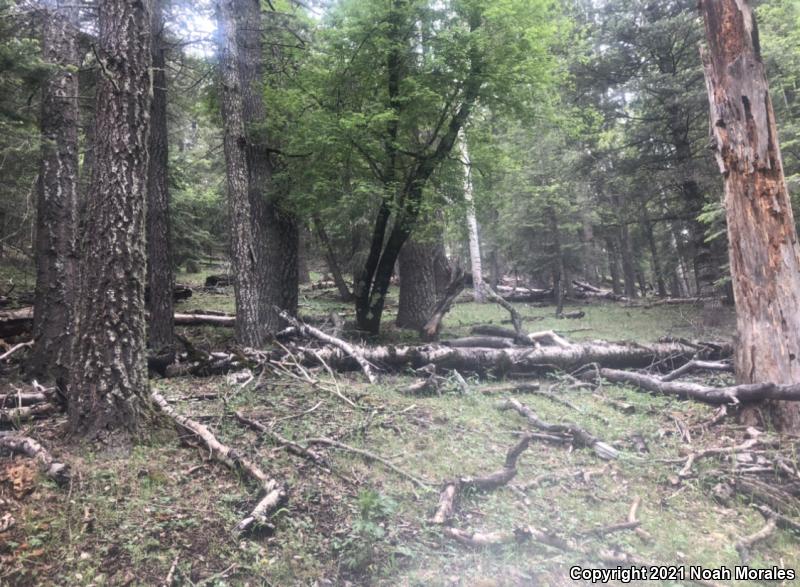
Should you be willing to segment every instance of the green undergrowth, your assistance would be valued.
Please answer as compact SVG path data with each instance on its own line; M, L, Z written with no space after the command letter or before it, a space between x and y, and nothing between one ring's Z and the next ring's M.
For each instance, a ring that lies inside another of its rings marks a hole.
M436 509L439 483L456 477L487 474L502 467L507 451L529 427L518 413L496 409L504 395L491 391L510 382L468 380L466 395L446 384L441 396L411 397L403 391L414 379L411 373L385 374L378 385L368 385L359 373L337 375L338 389L359 407L353 408L328 391L268 371L243 387L231 376L153 380L153 387L175 401L177 411L198 419L289 487L288 501L273 517L274 530L238 539L229 532L255 503L256 488L208 458L208 452L183 435L122 454L102 450L62 452L76 471L71 487L60 489L40 480L29 494L18 499L7 483L0 483L0 499L15 506L16 527L0 535L0 585L154 585L162 583L173 566L174 585L330 585L441 586L570 585L570 566L599 567L598 552L618 548L654 563L731 567L739 562L735 542L763 527L763 519L742 497L720 502L712 490L725 465L711 458L697 462L692 478L675 483L687 446L678 433L678 423L692 428L692 448L726 445L741 440L744 431L730 423L704 430L699 424L713 417L711 407L608 385L596 390L569 387L570 381L554 378L540 381L542 388L569 400L576 410L541 395L516 395L545 421L574 421L621 451L619 461L602 461L593 452L534 441L519 459L515 487L537 482L526 490L505 487L489 492L464 492L452 525L466 531L493 532L533 526L576 541L580 551L564 553L531 541L476 550L460 545L427 521ZM584 307L585 319L564 321L551 318L528 324L531 329L590 329L567 333L572 339L597 338L653 340L661 336L710 335L696 326L704 319L697 308L627 308L605 305ZM296 442L324 436L376 454L432 486L420 487L383 465L355 454L322 445L313 448L327 460L323 468L293 455L238 423L232 414L238 410ZM797 538L781 529L753 549L751 566L793 566L800 558ZM446 336L464 335L472 324L505 319L494 307L459 304L447 320ZM595 529L624 521L635 497L642 498L638 516L650 541L629 530L598 537ZM51 446L58 447L57 431L32 430ZM631 404L633 413L618 411L607 398ZM522 308L527 315L546 315L550 308ZM330 388L330 376L317 369L312 373ZM644 440L649 452L638 453L636 436ZM205 394L217 394L213 399L190 399Z

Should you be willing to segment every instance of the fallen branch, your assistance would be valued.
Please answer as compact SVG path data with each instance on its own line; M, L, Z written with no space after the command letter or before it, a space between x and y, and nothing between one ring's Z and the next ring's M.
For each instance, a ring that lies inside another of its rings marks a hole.
M776 527L776 520L773 516L768 516L765 526L756 532L742 539L736 543L735 547L743 564L748 564L750 557L750 551L754 545L768 538L774 531Z
M279 445L284 447L290 452L294 454L308 459L318 465L323 465L324 460L320 455L313 451L302 446L297 443L286 438L257 421L244 416L240 411L235 411L235 417L239 422L264 435L267 436Z
M47 393L41 392L18 392L14 393L0 394L0 408L30 406L43 403L49 401L50 397Z
M733 372L733 365L728 361L707 361L693 360L661 377L661 382L667 382L672 381L690 372L701 370L705 370L729 372Z
M407 479L416 485L422 488L427 488L435 484L422 479L398 467L386 459L376 454L364 449L360 449L332 439L322 438L312 438L303 440L308 445L322 445L336 448L357 454L371 461L379 462L399 475Z
M574 549L574 545L554 534L539 530L531 526L514 528L511 532L500 531L496 532L468 532L454 528L444 528L444 534L464 545L474 548L480 548L490 546L513 543L523 543L531 540L563 551L570 551Z
M58 411L57 405L49 403L39 403L32 405L14 408L4 409L0 410L0 423L14 423L28 421L50 415Z
M323 342L334 346L340 349L355 360L359 365L366 376L369 382L373 384L377 382L377 378L372 372L370 365L361 352L343 340L327 334L313 327L303 323L291 316L286 312L277 307L276 310L282 319L291 324L302 334L316 338Z
M38 465L40 470L47 476L61 485L70 479L70 470L68 466L53 459L49 452L36 441L29 437L12 434L0 434L0 451L4 450L18 454L23 454L33 459Z
M454 514L456 502L461 490L465 488L473 488L486 491L505 485L515 477L517 472L517 461L520 455L528 448L532 435L523 435L520 439L507 453L503 468L481 477L463 477L445 482L441 491L436 511L430 522L436 524L443 524Z
M665 381L660 378L640 373L607 368L600 368L599 375L610 382L632 384L648 391L669 395L673 395L686 399L693 399L713 405L747 403L765 400L800 401L800 384L781 384L767 383L747 384L723 387L714 387L693 383Z
M257 525L268 525L267 519L269 514L273 513L286 496L286 489L284 485L271 478L254 463L231 448L221 443L206 426L176 412L163 396L155 392L150 395L162 412L172 419L182 428L190 432L204 443L210 451L211 457L222 463L231 470L245 474L259 485L263 495L250 514L238 523L234 530L235 534L243 534Z
M33 345L33 340L21 343L14 345L7 351L0 356L0 361L5 360L17 351L23 348L29 347Z
M513 409L528 420L531 425L538 429L551 434L562 434L570 436L574 447L592 447L598 456L606 460L619 458L619 452L584 429L572 423L559 424L549 423L542 420L527 406L515 399L507 399L498 406L501 411Z
M490 287L487 285L484 286L484 291L488 299L498 304L509 312L516 336L515 337L515 341L522 341L523 344L527 339L527 336L523 329L523 321L522 317L513 305L507 301Z
M510 348L514 347L514 342L504 337L488 336L473 336L443 341L442 342L443 345L457 348L471 348L475 347L492 348Z
M627 521L631 523L638 522L637 512L641 502L640 496L636 496L633 501L630 507L627 519ZM652 536L645 530L639 526L635 526L634 532L639 536L642 541L647 543L652 542Z

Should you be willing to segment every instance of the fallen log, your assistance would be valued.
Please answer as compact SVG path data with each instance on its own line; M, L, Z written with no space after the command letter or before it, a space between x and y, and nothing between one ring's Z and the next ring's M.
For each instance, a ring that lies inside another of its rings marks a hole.
M548 289L541 289L518 287L514 287L498 285L496 289L497 293L505 300L509 302L515 302L520 303L550 301L554 299L554 291L552 288Z
M234 530L235 534L242 534L252 529L257 525L268 525L267 519L268 515L275 511L279 505L286 497L286 489L284 485L268 476L254 463L231 448L221 443L207 427L185 416L178 414L165 398L156 392L152 392L151 397L162 412L176 422L178 426L188 431L204 443L210 452L210 456L222 463L230 469L243 474L256 482L259 486L263 495L250 514L238 523Z
M359 354L370 363L378 364L387 369L399 370L406 367L419 368L429 364L435 365L438 370L457 370L461 373L493 374L498 376L542 374L558 370L570 372L589 364L596 363L599 367L620 368L646 368L657 362L663 363L667 368L675 368L693 359L698 349L679 343L656 343L645 345L621 343L587 342L573 344L566 348L548 346L537 348L490 349L486 348L457 348L438 345L357 347ZM339 349L328 347L316 352L331 366L338 370L351 370L359 367L354 359ZM731 347L720 346L720 351L709 349L709 356L715 359L730 356ZM303 353L303 360L309 364L316 362L318 358L307 348Z
M33 324L33 307L26 307L18 309L0 312L0 338L15 336L31 331ZM208 326L231 327L235 326L235 316L223 314L176 313L174 316L175 324L183 326Z
M48 416L58 411L58 407L52 403L46 402L21 407L4 409L0 410L0 423L5 423L14 424Z
M31 330L33 322L33 306L11 310L0 311L0 338L5 338L22 334Z
M705 370L727 372L733 372L733 364L729 361L705 361L693 360L665 375L661 377L662 381L666 382L674 380L690 372L700 370Z
M235 327L235 316L231 315L206 314L188 313L176 313L174 316L175 325L186 326L204 326Z
M442 341L442 345L458 348L472 348L476 347L491 348L512 348L515 346L512 340L503 337L491 336L474 336L470 337L466 337L444 341Z
M629 299L622 295L613 293L613 291L599 288L587 283L576 280L572 281L575 291L575 297L580 298L587 298L608 299L614 301L626 301Z
M8 393L0 394L0 408L6 408L30 406L43 403L50 400L51 396L43 392L19 392L15 393Z
M32 438L20 435L0 433L0 451L4 450L13 453L25 455L36 461L42 473L59 484L63 484L69 480L70 476L70 470L68 466L55 460L48 451Z
M600 368L597 373L603 378L613 383L630 384L645 390L666 395L674 395L683 399L692 399L713 405L749 403L765 400L800 401L800 384L782 384L766 383L746 384L722 387L715 387L694 383L670 381L665 381L661 378L641 373L608 368Z

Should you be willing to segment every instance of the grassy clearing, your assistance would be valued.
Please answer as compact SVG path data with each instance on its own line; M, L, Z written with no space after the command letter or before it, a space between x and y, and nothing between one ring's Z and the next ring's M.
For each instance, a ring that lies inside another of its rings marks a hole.
M435 509L438 492L418 487L379 464L340 450L317 448L328 460L332 474L289 454L238 425L231 415L238 408L293 440L325 436L378 453L405 470L437 483L459 475L484 474L499 468L525 423L516 413L496 410L497 397L481 393L494 382L470 380L470 394L447 393L436 397L408 397L401 392L413 379L409 374L386 375L379 385L370 386L356 373L338 377L342 391L361 407L357 411L322 391L270 374L242 389L225 377L155 381L158 390L176 400L179 411L202 418L226 442L246 451L274 475L290 483L290 500L276 517L274 535L235 541L228 532L253 504L253 489L207 458L203 449L181 445L171 433L125 455L91 451L67 454L77 472L73 486L63 491L42 481L31 484L28 494L18 496L9 482L0 483L0 506L12 512L18 524L0 536L0 585L154 585L163 582L174 562L177 585L337 585L436 586L567 585L570 565L598 566L597 562L530 543L480 550L465 549L425 523ZM565 390L557 379L541 382L568 396L579 412L536 395L519 398L548 421L573 420L624 451L622 460L606 464L591 452L535 443L521 456L516 484L541 481L522 495L508 488L463 496L454 524L458 528L493 532L531 524L578 540L590 553L617 546L654 562L714 567L738 564L735 542L762 527L763 520L744 500L716 501L712 491L720 464L711 458L696 465L697 476L678 486L670 481L683 464L663 461L679 458L684 448L674 420L691 425L711 418L711 410L702 405L646 395L624 387L608 386L600 393L635 405L634 414L622 414L588 390ZM700 310L688 307L628 308L610 305L583 307L587 317L573 322L549 318L528 324L530 329L583 330L567 333L573 339L595 338L651 340L664 336L710 335ZM793 566L800 558L797 538L780 530L754 551L751 566ZM473 324L498 323L506 317L497 307L459 304L448 318L445 336L464 335ZM624 520L635 495L643 498L638 518L654 540L646 543L630 531L599 538L585 532ZM715 446L741 438L742 430L729 425L694 433L694 447ZM306 295L302 313L320 315L341 305ZM58 450L57 430L41 425L31 432ZM631 439L635 433L644 439L651 452L639 456ZM383 340L410 340L413 336L388 328ZM181 400L200 393L219 393L215 401ZM551 308L523 308L529 316L546 316ZM0 471L23 462L1 461ZM203 328L186 331L197 339Z

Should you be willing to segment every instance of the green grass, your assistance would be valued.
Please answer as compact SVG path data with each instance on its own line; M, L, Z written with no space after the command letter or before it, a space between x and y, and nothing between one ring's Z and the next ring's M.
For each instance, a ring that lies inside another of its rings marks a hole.
M498 398L480 392L494 383L469 378L470 394L462 395L449 390L442 396L410 397L402 392L413 379L407 374L385 375L377 386L367 384L359 373L337 375L341 391L360 406L356 411L328 393L270 372L243 389L223 377L153 381L154 387L174 400L179 412L201 418L221 440L245 452L290 487L289 501L275 517L275 535L236 540L228 532L255 502L254 488L208 458L207 450L182 446L171 435L122 455L92 450L66 453L76 471L73 487L63 490L42 482L22 501L10 495L7 485L0 482L0 499L14 500L17 525L0 545L0 583L27 585L76 585L159 584L177 559L178 584L247 585L321 585L434 586L567 585L570 565L599 566L598 560L574 552L566 554L532 542L478 550L462 547L426 522L435 510L439 492L420 488L381 465L340 450L316 448L327 459L330 473L289 454L236 423L230 414L240 409L292 440L326 436L378 453L406 471L438 483L457 476L485 474L498 469L526 423L515 413L496 410ZM624 457L609 464L590 451L533 442L518 462L517 485L544 476L546 480L523 495L505 487L489 493L469 492L462 496L453 526L487 533L531 525L576 540L584 553L618 547L654 562L714 567L738 564L735 542L760 528L764 521L742 498L719 503L711 491L724 464L710 458L695 465L698 475L678 485L673 484L685 446L676 433L675 417L690 425L711 418L712 410L704 405L648 395L626 387L608 386L597 392L635 405L634 414L622 414L589 390L568 388L556 378L540 382L579 407L577 412L536 394L519 397L546 421L575 421L622 451ZM729 317L713 315L711 327L702 310L690 306L642 308L605 304L580 307L587 313L582 320L555 320L551 308L519 307L525 315L545 318L525 325L531 330L556 329L574 340L595 338L650 341L665 335L710 337L722 334ZM443 337L464 336L474 324L501 323L506 313L492 305L458 304L446 319ZM752 566L793 565L800 557L797 538L781 530L754 549ZM646 543L630 530L601 538L586 533L597 527L624 521L635 495L643 498L638 518L654 540ZM694 432L693 447L728 445L742 433L734 426ZM306 291L301 298L301 314L321 316L348 307ZM415 341L415 334L387 327L383 341ZM638 456L630 440L632 433L643 436L651 452ZM211 392L220 394L217 401L185 401L180 397ZM196 297L195 302L230 304L230 296ZM33 431L51 446L59 447L58 436ZM192 337L213 336L212 329L189 329Z

